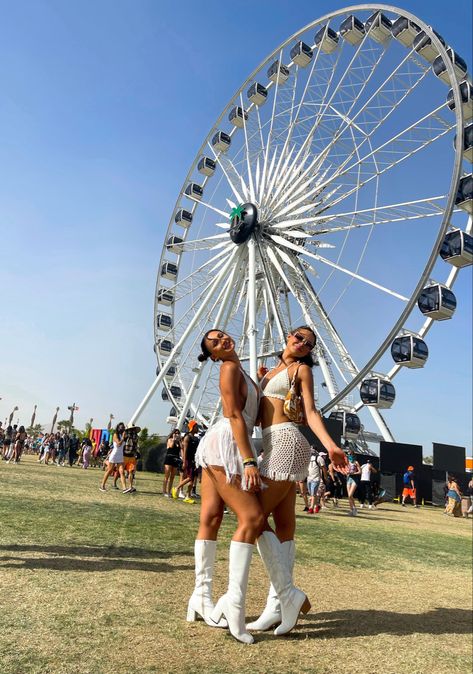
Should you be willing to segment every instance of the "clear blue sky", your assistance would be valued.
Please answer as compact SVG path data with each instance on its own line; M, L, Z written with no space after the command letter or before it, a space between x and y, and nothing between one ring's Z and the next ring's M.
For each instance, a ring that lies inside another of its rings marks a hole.
M34 403L38 403L38 421L49 424L57 404L61 407L59 418L67 417L66 406L76 401L80 408L77 417L81 425L93 416L95 425L106 425L109 413L126 422L154 378L155 364L153 349L153 303L157 266L169 216L184 178L198 148L224 106L253 69L282 41L312 20L349 3L277 0L220 2L208 0L202 3L134 0L21 1L1 2L0 51L0 204L1 226L0 260L1 316L0 339L0 420L18 404L20 421L28 424ZM455 288L459 306L453 319L435 327L429 334L430 360L425 370L403 373L396 379L397 401L386 417L398 440L423 444L425 454L431 454L431 441L471 445L471 269L462 272ZM412 1L404 6L435 27L471 65L471 2L464 0L448 3ZM169 408L156 397L141 420L154 431L166 432L165 417Z

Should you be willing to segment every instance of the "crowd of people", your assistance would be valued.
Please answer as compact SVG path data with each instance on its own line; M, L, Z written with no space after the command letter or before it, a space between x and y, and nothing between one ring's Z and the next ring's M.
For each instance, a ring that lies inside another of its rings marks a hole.
M98 445L94 439L86 436L81 439L75 432L69 433L65 430L48 433L41 433L35 438L29 435L22 425L8 425L5 429L0 421L0 457L7 463L19 463L24 453L37 455L38 463L60 467L71 467L75 465L84 469L92 467L104 470L105 474L100 489L105 492L105 485L109 476L113 475L113 487L117 488L117 479L121 479L122 488L124 493L131 493L136 491L134 485L137 462L140 456L138 445L138 439L139 427L134 426L126 429L124 424L119 424L115 432L113 446L108 440L104 440ZM115 449L117 433L123 438L122 457L118 463Z

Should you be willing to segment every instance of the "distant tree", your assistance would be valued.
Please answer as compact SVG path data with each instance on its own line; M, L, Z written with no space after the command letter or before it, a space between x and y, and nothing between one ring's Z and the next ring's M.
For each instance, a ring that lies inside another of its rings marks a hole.
M143 428L139 434L139 449L141 456L140 467L145 470L155 471L159 471L162 458L161 456L165 450L165 442L166 438L157 434L149 434L148 428Z
M58 422L57 427L59 431L64 431L69 433L69 434L76 430L72 424L71 426L71 423L69 419L65 419L67 420L62 420Z
M39 434L44 432L44 428L41 424L37 423L38 424L34 424L34 426L30 426L26 429L28 434L36 438Z
M429 465L433 465L433 456L425 456L427 457L423 457L423 464Z

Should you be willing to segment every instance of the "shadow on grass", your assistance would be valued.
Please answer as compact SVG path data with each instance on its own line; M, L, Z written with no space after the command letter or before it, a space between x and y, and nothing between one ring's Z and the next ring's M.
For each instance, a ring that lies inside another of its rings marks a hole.
M401 613L379 610L346 610L313 614L309 614L309 620L315 618L315 622L302 622L296 632L291 633L291 639L336 639L354 637L374 636L381 634L390 634L400 636L419 634L439 635L444 634L471 634L471 611L466 609L450 608L437 608L420 614Z
M0 568L45 569L60 571L84 571L103 572L118 569L155 572L172 572L178 570L191 570L195 567L193 563L181 565L173 564L169 559L175 555L189 556L189 551L176 551L172 553L154 550L129 547L101 546L61 546L17 545L13 544L0 546L0 551L10 554L0 557ZM27 552L39 555L34 557L15 556ZM169 561L156 562L151 560L157 558ZM151 561L144 561L147 557Z

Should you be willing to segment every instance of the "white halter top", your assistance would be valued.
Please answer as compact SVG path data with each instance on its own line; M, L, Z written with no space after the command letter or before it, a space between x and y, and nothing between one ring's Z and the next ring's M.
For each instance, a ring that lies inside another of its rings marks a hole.
M242 414L247 427L251 434L255 423L258 412L259 404L259 394L256 385L243 368L240 368L243 375L246 381L248 390L245 405Z
M269 380L263 390L263 383L267 375L264 376L260 383L261 389L261 396L285 400L287 394L291 386L289 378L288 368L286 367Z

